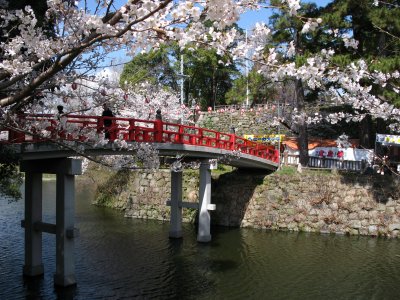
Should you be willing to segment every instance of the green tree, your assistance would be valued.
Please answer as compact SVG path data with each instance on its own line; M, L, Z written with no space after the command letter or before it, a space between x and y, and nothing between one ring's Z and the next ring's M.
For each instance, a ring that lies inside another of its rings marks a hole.
M273 29L273 37L271 45L266 45L266 52L270 46L280 49L286 49L288 45L288 41L293 41L297 52L295 56L289 58L283 55L280 58L282 62L294 61L297 65L301 65L307 56L318 49L313 46L319 31L302 34L301 31L304 24L303 20L309 18L315 18L318 14L318 7L314 4L307 3L302 5L297 16L293 16L286 11L278 11L270 17L270 24ZM293 106L296 108L298 117L296 118L296 122L284 121L282 123L297 135L298 139L300 163L304 166L308 164L308 130L306 110L306 104L315 100L319 91L306 88L301 80L296 78L287 78L283 84L292 86L293 90ZM275 4L279 4L279 1L271 1Z
M177 50L176 46L167 46L163 45L160 49L150 51L150 52L135 56L132 61L125 65L120 78L120 84L123 86L127 85L134 86L137 84L147 81L154 84L160 84L176 91L178 88L178 81L179 79L176 68L173 63L173 58L176 58L177 54Z
M400 1L396 0L392 0L380 2L378 6L374 6L370 1L340 0L336 0L331 3L321 10L320 14L324 21L324 31L332 31L336 30L338 39L319 39L320 44L319 47L335 47L336 51L334 62L340 66L344 66L362 58L368 65L371 72L377 70L386 73L392 72L400 69ZM378 131L382 132L387 130L385 122L381 119L373 120L368 114L359 125L359 136L361 144L366 147L373 147L374 143L374 133ZM382 86L372 80L363 83L367 86L372 86L372 93L384 100L392 103L398 107L400 106L400 96L391 89ZM359 43L356 49L350 47L346 48L342 42L341 45L339 39L344 33L353 38ZM399 79L393 79L393 82L399 83Z
M187 77L185 88L187 92L188 98L194 99L198 99L197 102L199 104L204 108L211 106L226 104L225 96L232 86L233 78L238 76L239 72L234 64L224 65L229 59L229 57L218 55L214 49L197 48L195 51L184 51L184 58L185 66L184 73Z
M21 197L20 188L22 181L22 176L18 169L19 161L19 157L15 155L12 151L0 145L0 194L1 194L14 199L18 199Z
M232 87L226 95L226 104L241 104L246 102L247 96L247 89L249 92L249 101L253 104L258 104L265 103L272 100L276 94L276 88L271 86L269 80L262 75L257 72L256 68L253 68L253 70L249 72L248 76L242 75L233 81Z
M146 81L166 87L178 92L180 88L180 60L182 55L184 62L184 102L190 106L193 100L204 108L208 106L212 106L220 104L225 104L225 95L232 85L233 78L239 74L235 65L224 65L223 61L228 61L228 57L223 57L218 55L215 50L202 48L198 48L194 51L188 50L181 51L176 45L169 45L145 54L139 54L130 62L126 64L120 78L120 82L123 87L126 84L133 86Z

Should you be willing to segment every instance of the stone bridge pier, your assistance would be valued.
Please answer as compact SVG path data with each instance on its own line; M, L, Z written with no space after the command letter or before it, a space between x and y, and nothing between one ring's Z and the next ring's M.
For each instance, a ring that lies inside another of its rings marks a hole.
M57 286L68 286L76 284L74 254L74 238L78 235L78 231L74 226L75 202L75 175L82 175L82 161L78 159L65 158L55 159L25 160L21 162L20 167L21 172L25 172L25 219L20 223L25 229L25 264L23 268L24 275L29 276L43 275L44 271L42 260L42 232L56 234L56 271L54 277L54 284ZM56 174L56 224L46 223L42 221L42 177L43 173L52 174Z
M182 238L182 208L194 208L199 210L199 211L197 242L211 242L211 236L210 229L211 219L209 211L216 209L215 204L211 204L211 170L216 168L216 164L211 160L206 159L201 161L200 168L199 203L186 202L182 201L182 171L176 172L171 171L171 200L166 203L171 207L170 228L169 236L172 238Z

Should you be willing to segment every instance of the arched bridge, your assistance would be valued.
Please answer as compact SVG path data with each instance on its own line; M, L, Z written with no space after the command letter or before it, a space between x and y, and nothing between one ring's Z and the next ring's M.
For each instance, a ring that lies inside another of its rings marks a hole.
M54 115L46 114L40 114L32 115L26 114L19 117L18 121L33 134L28 135L21 131L8 130L8 143L21 144L16 150L22 154L23 159L32 159L64 157L77 155L71 150L62 149L54 144L44 142L51 141L75 141L85 145L85 155L107 155L126 154L125 150L114 152L110 144L99 147L89 146L97 141L100 134L105 132L110 141L123 141L128 143L137 142L152 143L154 148L158 150L161 156L175 156L179 153L191 159L204 158L212 159L228 156L227 164L241 168L249 168L275 170L279 163L279 152L274 146L260 144L235 135L198 127L160 121L144 120L130 118L75 115L67 115L58 120ZM108 127L104 126L108 122L112 124ZM27 143L32 145L26 147Z
M229 156L227 163L236 167L275 170L279 163L279 153L273 146L261 145L234 135L197 127L165 122L158 120L153 121L128 118L73 115L62 116L59 120L53 115L31 115L27 114L19 116L17 121L22 128L26 128L31 134L10 127L0 128L3 133L8 133L7 139L0 142L4 144L8 144L21 154L20 170L25 173L25 217L21 224L25 229L25 263L23 271L26 276L36 276L44 273L42 258L42 232L56 234L56 271L54 277L54 284L60 286L67 286L76 284L74 268L74 239L79 232L74 226L74 214L75 198L74 194L75 176L82 173L82 160L69 158L80 154L61 145L66 142L84 145L85 155L110 155L129 154L128 150L114 151L110 142L101 147L92 146L105 132L111 142L127 144L137 142L152 143L161 156L175 156L181 154L190 159L200 160L200 169L199 198L198 203L186 202L182 200L182 171L171 172L171 198L166 202L171 208L169 237L174 238L182 238L182 208L196 208L199 212L197 241L202 242L211 242L210 225L210 210L216 210L215 204L211 204L211 169L216 166L209 160ZM43 222L42 213L42 173L56 174L56 224Z

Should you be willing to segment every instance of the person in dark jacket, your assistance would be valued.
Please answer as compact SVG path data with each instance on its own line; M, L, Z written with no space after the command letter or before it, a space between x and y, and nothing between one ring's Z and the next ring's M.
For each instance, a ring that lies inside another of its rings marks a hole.
M63 112L64 107L62 105L58 105L57 108L58 112L57 114L57 118L60 122L61 117L64 115L64 110Z
M156 114L155 118L156 116L156 120L162 120L161 110L159 109L157 109Z
M109 130L112 124L112 120L107 118L108 119L104 119L104 124L103 122L105 129L105 138L108 139L110 138L110 134ZM103 105L103 109L102 116L105 117L114 117L114 116L111 110L105 102Z

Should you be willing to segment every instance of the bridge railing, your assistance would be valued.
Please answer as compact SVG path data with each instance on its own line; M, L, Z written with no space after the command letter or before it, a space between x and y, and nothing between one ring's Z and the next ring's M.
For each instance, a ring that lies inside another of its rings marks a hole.
M40 142L52 139L58 139L70 141L86 141L97 138L99 134L107 131L109 135L109 140L122 139L128 142L146 142L169 143L185 144L237 151L269 160L278 163L279 161L279 152L275 147L254 142L232 134L218 132L213 130L180 124L170 123L159 120L144 120L131 118L76 115L66 115L58 119L55 115L49 114L26 114L21 116L19 121L32 135L26 134L20 131L9 130L8 138L8 142L12 143L33 142ZM111 120L111 125L107 127L103 125L105 120Z

